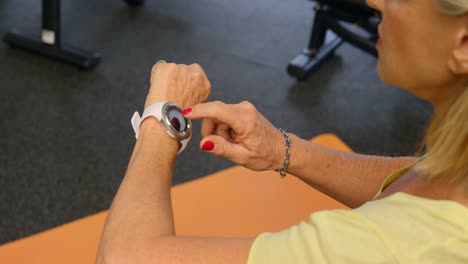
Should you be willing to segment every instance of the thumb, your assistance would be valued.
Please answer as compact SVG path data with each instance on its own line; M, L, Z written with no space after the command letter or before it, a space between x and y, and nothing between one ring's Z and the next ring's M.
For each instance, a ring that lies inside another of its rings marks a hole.
M244 162L248 154L248 150L241 145L237 143L233 143L220 136L210 135L211 136L204 137L200 143L200 148L203 150L212 154L226 158L238 164L242 165Z

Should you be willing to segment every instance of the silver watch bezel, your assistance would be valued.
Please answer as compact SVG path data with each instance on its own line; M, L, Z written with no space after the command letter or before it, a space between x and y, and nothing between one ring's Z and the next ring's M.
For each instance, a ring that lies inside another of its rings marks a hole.
M192 125L191 120L184 118L187 124L186 127L185 131L181 132L173 128L168 116L168 113L171 108L174 108L180 112L183 117L182 113L183 109L178 105L174 103L170 102L166 102L163 106L161 110L161 123L166 133L173 138L179 140L177 141L182 141L186 139L191 138L190 137L192 133Z

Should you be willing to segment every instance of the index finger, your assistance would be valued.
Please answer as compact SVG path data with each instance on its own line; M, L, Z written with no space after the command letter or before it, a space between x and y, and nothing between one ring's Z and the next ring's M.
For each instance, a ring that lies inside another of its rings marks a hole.
M218 122L227 124L229 126L233 129L236 130L240 129L242 125L242 121L241 117L243 116L242 109L238 105L228 104L219 101L210 102L199 104L192 107L192 111L183 116L189 119L194 120L205 118L212 119Z

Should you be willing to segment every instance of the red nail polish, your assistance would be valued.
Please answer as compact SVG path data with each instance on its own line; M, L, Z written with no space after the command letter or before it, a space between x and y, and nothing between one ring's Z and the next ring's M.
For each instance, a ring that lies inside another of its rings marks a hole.
M206 151L210 151L214 149L215 146L213 142L211 141L206 141L202 146L202 150Z
M183 109L182 113L184 116L192 112L192 108L188 108L184 110Z

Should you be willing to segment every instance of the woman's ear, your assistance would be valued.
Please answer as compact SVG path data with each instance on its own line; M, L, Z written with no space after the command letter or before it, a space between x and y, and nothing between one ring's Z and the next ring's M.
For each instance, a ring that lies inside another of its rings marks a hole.
M464 19L464 22L460 29L457 33L455 46L451 53L449 60L448 65L450 69L454 74L461 75L468 75L468 19Z

